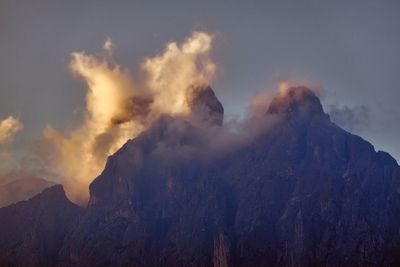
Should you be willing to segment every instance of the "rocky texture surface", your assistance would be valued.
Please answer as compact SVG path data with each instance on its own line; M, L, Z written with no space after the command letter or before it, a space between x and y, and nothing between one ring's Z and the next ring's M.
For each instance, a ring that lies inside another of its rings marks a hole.
M190 104L193 115L199 119L204 122L221 126L223 123L224 109L222 105L215 95L215 94L211 87L207 86L205 88L201 87L196 89L192 100Z
M81 211L81 208L70 202L66 197L62 186L58 185L46 189L41 193L27 201L23 201L0 209L0 266L55 266L58 259L58 253L62 245L65 236L71 225Z
M68 266L248 266L395 266L400 254L400 170L395 160L385 152L376 152L371 144L337 127L324 112L318 98L307 88L294 88L275 98L266 112L266 116L273 114L281 116L281 120L275 126L244 147L211 161L195 160L188 151L206 149L201 142L201 129L189 124L178 124L174 118L164 118L136 139L130 141L110 158L104 171L91 185L91 201L83 217L67 238L61 253L61 265Z
M103 172L90 186L91 197L88 206L67 235L58 254L56 248L41 256L41 260L57 260L58 266L400 266L400 169L395 160L386 152L376 152L371 144L343 130L331 122L314 93L303 87L297 87L277 95L265 112L265 119L271 116L278 117L273 126L267 128L249 142L228 150L210 150L208 144L211 131L202 124L194 124L182 118L162 117L149 129L136 138L127 142L117 153L110 157ZM221 119L223 110L212 92L206 92L199 104ZM2 246L12 252L11 243ZM219 119L212 125L221 125L223 120ZM49 236L41 234L40 243ZM221 138L218 142L230 142ZM34 212L27 208L26 214ZM31 205L32 200L22 205ZM41 221L35 224L42 228Z

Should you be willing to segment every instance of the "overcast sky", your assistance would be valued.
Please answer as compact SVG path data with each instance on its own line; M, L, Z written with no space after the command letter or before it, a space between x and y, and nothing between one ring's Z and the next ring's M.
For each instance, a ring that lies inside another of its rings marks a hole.
M273 82L280 79L303 80L322 86L322 100L326 110L331 110L337 121L345 127L372 142L377 149L386 150L400 160L400 107L398 103L400 96L400 1L347 1L159 1L20 1L0 0L0 119L13 115L18 116L25 125L14 146L16 151L25 149L32 140L40 136L45 125L49 123L60 129L72 127L79 119L79 111L84 105L85 85L68 71L71 51L86 51L90 53L100 53L103 41L108 37L112 38L115 48L114 56L117 62L135 72L144 57L152 56L162 51L166 42L173 40L181 41L194 30L205 30L216 35L213 56L220 70L217 80L213 86L229 117L243 115L250 98L261 89L273 89Z

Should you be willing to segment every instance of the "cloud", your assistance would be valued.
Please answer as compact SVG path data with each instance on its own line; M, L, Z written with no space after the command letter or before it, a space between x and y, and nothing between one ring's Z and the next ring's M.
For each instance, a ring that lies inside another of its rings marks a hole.
M196 88L203 88L203 85L211 83L216 68L210 56L213 37L209 34L202 32L195 32L181 44L174 42L167 44L165 50L158 55L144 60L142 67L144 81L135 84L129 71L114 63L111 57L112 42L108 38L104 44L104 49L109 52L107 57L98 57L82 52L72 53L70 67L72 73L83 80L87 86L86 101L86 107L82 122L74 129L64 134L49 125L44 131L44 138L55 147L55 168L62 178L62 182L65 186L68 196L77 202L84 203L88 198L88 185L103 169L107 156L111 155L129 139L135 137L161 115L188 115L190 111L190 103Z
M180 116L168 117L163 117L152 125L145 136L146 140L140 140L146 145L144 154L149 155L147 159L154 160L150 157L155 157L155 161L159 164L165 162L174 164L178 161L183 161L189 164L194 162L199 163L213 162L217 159L239 150L270 131L283 118L281 114L273 114L267 112L270 103L274 95L269 91L265 90L257 94L253 99L249 105L247 114L243 119L237 120L231 120L221 124L213 120L197 120L197 116L184 117ZM206 105L215 106L214 100L219 101L208 97ZM204 109L197 109L198 112L204 112ZM139 157L139 163L144 159ZM203 113L210 116L209 112ZM218 111L223 113L223 109Z
M146 86L154 96L154 101L151 107L161 113L170 114L186 114L190 112L189 102L192 90L199 86L210 84L215 74L216 66L210 57L211 48L213 37L209 34L202 32L195 32L180 45L175 42L168 43L163 53L155 57L146 59L142 67L147 75Z
M109 52L107 53L112 54L113 50L113 45L112 41L110 37L107 37L103 44L103 47L104 51Z
M262 92L255 96L250 104L247 117L240 121L230 121L222 126L223 107L219 106L214 94L207 91L215 76L216 66L211 57L213 36L203 32L195 32L181 43L173 42L168 43L163 51L157 55L145 59L141 65L140 82L134 80L130 71L117 64L112 57L112 39L107 39L104 44L105 54L97 56L82 52L71 53L70 69L72 74L84 82L86 89L85 109L80 123L69 131L60 131L49 125L45 129L38 149L32 151L23 163L22 169L38 174L42 177L63 184L70 199L78 203L85 204L89 196L89 184L99 175L105 164L108 156L114 153L128 140L136 137L162 118L171 117L175 120L164 129L164 140L156 140L152 155L162 155L164 159L189 158L193 157L209 160L239 148L255 139L273 126L279 118L266 112L272 96L268 91ZM211 107L195 108L199 95L201 101L206 101ZM288 83L280 83L278 92L283 95L287 90ZM211 114L215 115L217 120L204 120L200 119ZM206 112L198 117L197 112ZM216 113L222 112L221 117ZM191 128L190 123L196 126Z
M274 95L271 91L267 90L264 90L257 93L257 94L253 96L247 109L248 114L255 116L261 115L259 116L261 116L267 112L267 109L274 96Z
M369 126L370 122L370 111L368 107L364 105L353 107L346 106L330 105L328 108L328 112L332 121L340 126L345 129L351 132L359 132L365 130Z
M11 143L14 140L14 136L23 129L23 125L18 119L13 117L14 116L10 116L5 119L1 120L0 121L0 145Z
M72 53L70 66L71 72L82 78L87 85L86 106L84 117L80 125L68 133L64 134L49 126L44 130L44 137L56 147L56 158L55 167L64 178L63 182L70 197L76 201L83 201L87 192L88 185L93 178L99 174L107 156L115 151L129 137L135 135L143 126L128 119L129 115L125 109L126 103L134 94L134 85L127 72L116 65L112 65L104 59L100 59L83 53Z
M13 117L14 116L10 116L0 121L0 169L4 169L9 168L15 164L13 159L10 154L9 147L14 140L15 135L23 129L23 125L18 119Z

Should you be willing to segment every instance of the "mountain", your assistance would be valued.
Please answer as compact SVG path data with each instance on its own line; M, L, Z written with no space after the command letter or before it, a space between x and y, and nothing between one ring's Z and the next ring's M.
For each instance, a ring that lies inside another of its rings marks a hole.
M57 185L48 188L34 197L26 201L22 201L4 208L0 208L0 266L54 266L57 262L57 256L63 242L65 236L70 227L81 211L81 208L70 202L66 197L63 189L61 185Z
M388 153L376 151L370 143L342 129L330 121L317 96L306 87L295 87L277 95L262 115L242 127L243 133L236 135L227 134L223 122L223 108L211 88L201 90L192 102L192 117L161 117L146 131L128 142L109 158L103 172L90 184L90 199L88 205L66 233L65 238L60 238L61 249L53 249L54 254L43 255L44 259L56 259L58 266L396 266L400 265L400 167Z
M16 202L28 199L39 193L44 189L49 187L55 185L54 183L46 180L34 177L29 176L25 174L21 176L15 177L17 175L14 175L12 180L3 184L0 184L0 207L6 206Z

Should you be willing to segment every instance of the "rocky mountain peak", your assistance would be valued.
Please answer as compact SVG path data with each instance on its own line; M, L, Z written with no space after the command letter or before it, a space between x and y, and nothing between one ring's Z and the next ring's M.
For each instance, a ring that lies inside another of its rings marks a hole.
M216 96L213 90L210 86L202 86L194 89L193 97L191 103L192 114L199 119L203 121L206 121L212 124L218 125L222 125L224 113L224 109L221 103Z
M80 207L70 202L67 198L62 185L56 185L46 189L41 193L26 201L22 201L0 209L0 266L55 266L57 262L57 256L62 244L64 238L71 226L82 210Z
M268 113L273 114L282 114L293 115L295 114L304 116L305 115L323 115L324 113L322 106L319 99L314 92L310 89L306 87L302 86L292 87L285 90L281 90L274 98L269 106Z
M207 114L215 124L222 124L223 109L211 88L205 87L196 91L191 102L193 120L184 116L162 116L148 129L134 139L129 141L117 152L109 158L103 172L90 186L91 202L83 211L66 201L57 201L66 198L61 187L53 187L37 197L0 210L0 266L14 265L19 266L400 266L400 167L387 153L375 151L372 145L361 138L343 130L329 120L314 92L304 87L296 87L280 92L273 100L267 112L285 118L269 128L267 132L233 150L207 150L208 140L202 136L209 130L225 130L208 124L196 124L198 119L207 120Z

